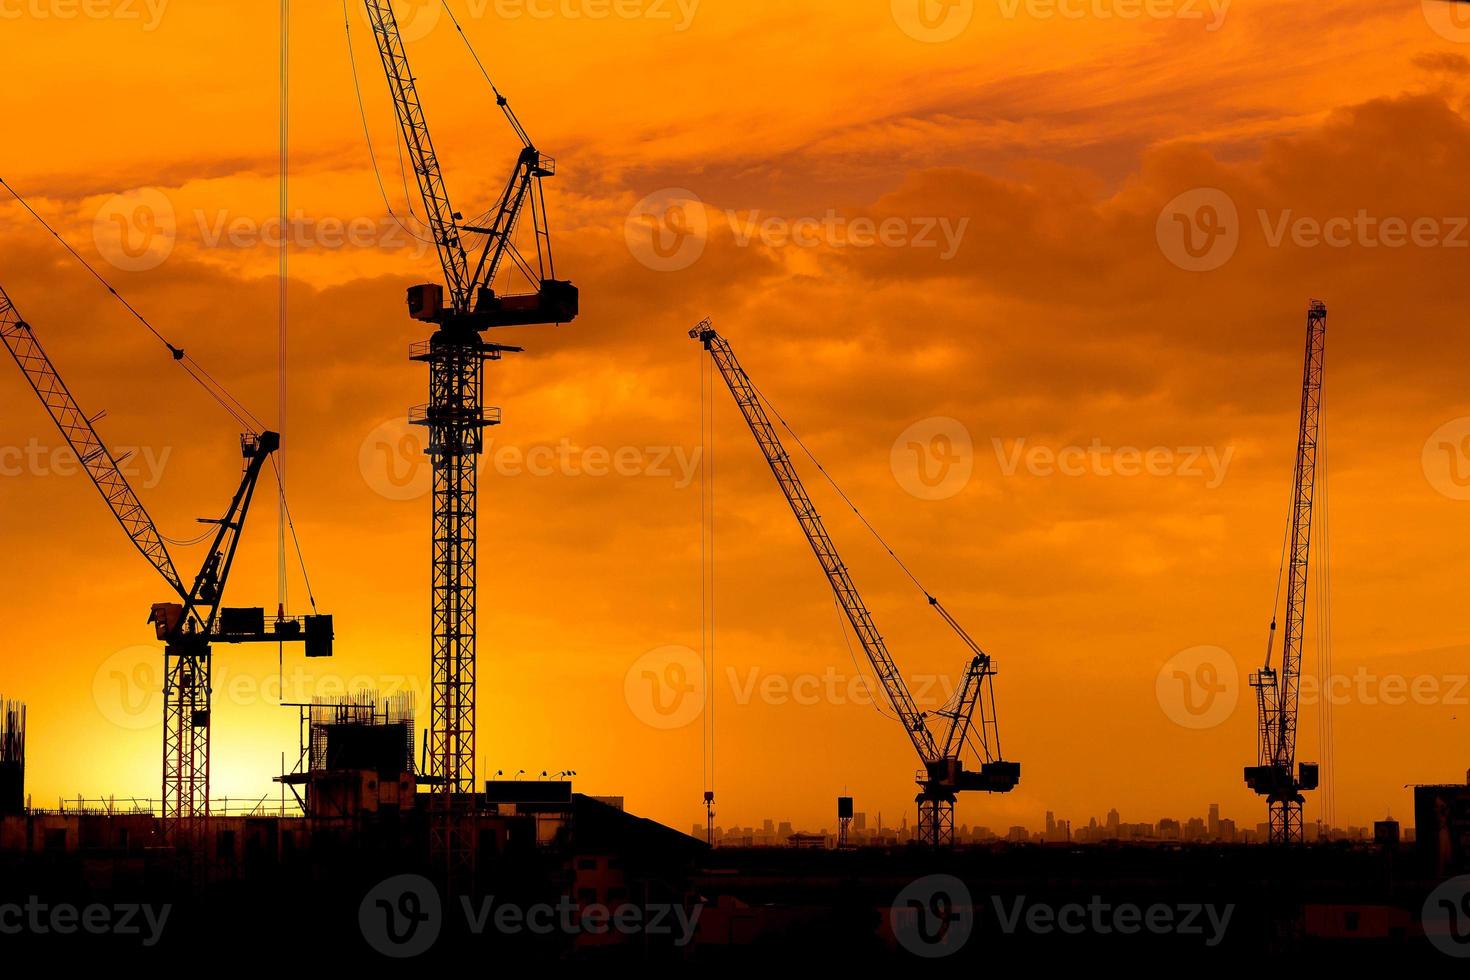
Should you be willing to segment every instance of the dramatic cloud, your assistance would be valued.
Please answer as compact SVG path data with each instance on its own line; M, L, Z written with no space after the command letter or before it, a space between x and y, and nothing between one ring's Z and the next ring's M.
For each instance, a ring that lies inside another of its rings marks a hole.
M489 400L506 412L486 461L481 506L481 766L579 770L589 790L626 794L631 808L685 827L700 816L699 725L669 731L647 724L625 698L625 676L647 651L699 642L700 460L715 467L719 642L715 678L722 823L785 815L819 827L844 786L892 824L911 808L911 751L893 721L845 693L803 704L758 682L859 675L823 580L725 391L715 388L716 440L700 454L700 351L685 332L711 314L771 401L921 578L998 658L1005 747L1026 772L1015 795L962 803L961 820L1002 828L1048 809L1081 821L1116 804L1129 820L1198 812L1213 800L1247 823L1261 810L1239 783L1255 719L1243 681L1264 649L1285 514L1308 298L1330 303L1328 404L1337 668L1372 681L1338 705L1339 819L1362 823L1403 802L1404 782L1456 777L1451 695L1386 704L1383 678L1429 676L1452 688L1463 638L1451 595L1470 513L1443 447L1468 434L1462 284L1470 244L1468 48L1434 31L1417 4L1230 5L1221 21L1058 18L985 6L957 41L924 44L899 30L884 3L794 11L789 4L704 0L691 23L470 18L466 28L561 173L549 184L559 272L581 285L585 313L572 325L499 337L529 350L489 366ZM285 668L302 696L347 683L424 686L427 669L428 498L407 408L426 399L403 289L438 276L410 210L385 92L362 24L352 24L377 174L368 161L339 13L300 9L295 30L287 480L318 603L339 617L338 661ZM12 127L28 137L4 172L138 307L269 422L276 423L275 28L228 4L190 3L147 33L120 23L7 23L15 72L37 74L64 58L75 72L16 94ZM14 369L0 392L1 513L11 642L2 686L32 701L36 795L155 791L156 729L120 729L106 702L158 590L82 478L56 471L54 431ZM60 248L14 206L0 207L1 280L108 439L163 465L142 495L169 535L193 536L193 518L217 513L237 478L233 424ZM453 33L437 27L411 46L456 205L473 215L497 192L517 148ZM903 669L919 683L954 677L965 653L814 468L798 460ZM259 798L295 735L295 716L269 705L275 658L230 650L219 661L238 681L218 708L216 791ZM1202 644L1225 649L1240 702L1217 728L1184 727L1158 692L1174 655ZM277 572L274 500L259 503L232 599L273 606ZM1136 780L1140 746L1167 779ZM939 434L962 455L926 457ZM291 554L293 609L307 600Z

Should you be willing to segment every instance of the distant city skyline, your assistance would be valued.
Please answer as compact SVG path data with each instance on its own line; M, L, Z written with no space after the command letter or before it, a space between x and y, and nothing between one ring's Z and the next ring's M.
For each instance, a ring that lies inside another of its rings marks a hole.
M1204 814L1179 818L1163 816L1153 821L1125 821L1117 807L1110 808L1102 818L1090 817L1084 826L1045 810L1039 827L1015 823L1001 830L981 824L956 824L955 835L957 843L978 843L1001 840L1015 843L1088 844L1129 841L1136 842L1225 843L1256 844L1268 841L1268 825L1264 819L1248 824L1223 815L1220 803L1209 803ZM801 828L792 820L763 817L759 826L715 823L714 839L717 846L789 846L793 837L823 836L836 843L839 823L835 814L828 825ZM903 843L914 838L914 824L904 812L896 825L881 813L856 810L849 831L849 843L854 846ZM1377 828L1391 824L1400 829L1398 840L1413 841L1413 828L1403 828L1395 816L1388 814L1363 825L1324 826L1320 821L1309 821L1306 827L1307 841L1323 839L1365 841L1374 839ZM690 835L702 840L706 838L706 824L694 822Z

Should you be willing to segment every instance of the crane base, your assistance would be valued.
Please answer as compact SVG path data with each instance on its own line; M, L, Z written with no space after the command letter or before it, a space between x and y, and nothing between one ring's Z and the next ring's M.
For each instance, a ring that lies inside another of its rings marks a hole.
M1293 799L1274 799L1269 801L1269 840L1271 844L1300 844L1304 843L1303 824L1303 803L1300 797Z
M954 799L953 795L939 796L920 794L916 799L918 806L918 841L933 847L952 847L954 843Z

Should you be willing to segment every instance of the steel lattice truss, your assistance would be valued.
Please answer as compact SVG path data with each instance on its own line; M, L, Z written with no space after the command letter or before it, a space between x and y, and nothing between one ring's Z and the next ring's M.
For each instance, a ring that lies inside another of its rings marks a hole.
M117 519L140 552L179 593L185 591L171 558L152 521L93 427L92 420L80 408L25 321L21 319L7 295L0 288L0 336L55 423L104 497Z
M447 286L456 311L465 313L473 299L471 279L467 258L430 134L402 38L389 0L364 0L384 69L391 89L400 127L407 140L409 153L426 209L426 221L433 233L436 247L448 281Z

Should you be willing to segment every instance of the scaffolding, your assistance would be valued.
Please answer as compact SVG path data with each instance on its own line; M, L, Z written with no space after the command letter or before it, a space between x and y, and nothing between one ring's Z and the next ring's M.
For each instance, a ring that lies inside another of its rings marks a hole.
M318 699L306 708L308 723L307 763L309 772L320 772L348 768L390 768L398 772L414 773L416 701L412 692L405 692L381 699L376 691L363 691L336 699ZM371 756L376 765L370 767L362 765L365 756Z

